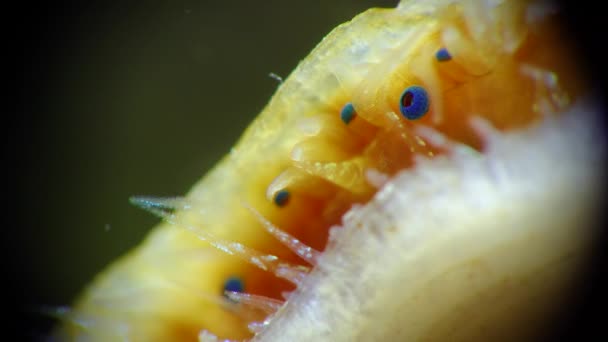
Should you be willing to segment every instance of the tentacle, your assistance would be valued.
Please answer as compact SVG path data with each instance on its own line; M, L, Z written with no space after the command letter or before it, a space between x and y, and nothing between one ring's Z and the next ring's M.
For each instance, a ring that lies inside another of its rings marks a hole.
M132 197L131 202L140 207L162 218L166 221L178 227L183 228L193 233L200 239L209 243L216 248L228 254L237 256L263 270L271 272L276 276L287 280L297 285L301 283L310 269L300 265L294 265L281 261L277 256L268 254L263 254L240 243L220 239L198 227L181 222L178 216L172 213L174 207L165 207L166 200L162 199L154 200L148 197L144 198ZM182 201L187 201L183 198Z
M256 210L247 203L242 203L256 218L264 227L264 228L278 240L303 259L313 266L317 264L317 261L321 253L318 251L306 245L294 237L274 225Z
M244 293L232 291L225 291L225 295L231 300L235 302L254 307L263 311L267 314L272 314L276 312L282 305L283 307L284 302L278 300L263 296L255 295Z

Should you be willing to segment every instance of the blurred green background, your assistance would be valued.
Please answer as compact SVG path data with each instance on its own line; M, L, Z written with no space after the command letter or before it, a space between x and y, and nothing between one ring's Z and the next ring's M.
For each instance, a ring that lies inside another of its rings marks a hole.
M77 293L100 271L112 261L140 242L157 221L153 216L130 205L127 199L133 195L171 196L183 194L222 156L227 152L243 130L264 106L278 86L278 82L267 75L272 72L285 77L332 28L370 7L395 7L397 0L272 1L230 1L209 3L205 1L90 2L62 8L56 7L34 26L23 41L25 62L21 73L24 91L25 129L19 152L25 163L19 170L18 192L25 205L18 218L17 239L12 259L19 274L16 280L29 305L68 305Z

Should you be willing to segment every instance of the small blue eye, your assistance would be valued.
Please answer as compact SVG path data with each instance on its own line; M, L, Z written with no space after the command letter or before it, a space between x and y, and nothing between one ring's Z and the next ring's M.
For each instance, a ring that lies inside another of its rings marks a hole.
M244 284L242 280L238 277L232 277L229 278L225 281L223 289L224 291L239 292L239 293L244 291Z
M349 124L355 117L356 116L356 112L352 103L348 102L342 109L340 115L341 119L345 124Z
M277 192L274 197L274 202L277 206L282 207L286 205L290 197L290 194L288 190L284 189Z
M443 62L448 61L452 59L452 56L451 56L446 48L442 48L438 50L435 55L436 59L440 62Z
M428 112L429 108L429 97L426 91L423 87L419 86L411 86L406 88L402 95L400 99L400 108L401 112L407 119L412 120L418 119Z

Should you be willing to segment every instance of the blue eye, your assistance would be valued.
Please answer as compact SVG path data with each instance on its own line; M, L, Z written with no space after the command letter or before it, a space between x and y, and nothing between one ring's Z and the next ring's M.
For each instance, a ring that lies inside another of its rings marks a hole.
M277 206L282 207L287 204L288 200L289 200L290 194L288 190L284 189L277 192L274 197L274 202Z
M242 280L240 278L236 277L230 277L225 281L223 289L224 291L239 292L239 293L244 291L244 284Z
M442 48L438 50L435 55L437 60L440 62L443 62L451 60L452 56L451 56L446 48Z
M340 115L342 121L346 124L347 124L352 121L355 117L356 116L356 112L353 105L349 101L342 109Z
M413 120L418 119L428 112L429 108L429 99L428 94L424 88L420 86L411 86L406 88L402 95L400 99L400 108L401 112L406 119Z

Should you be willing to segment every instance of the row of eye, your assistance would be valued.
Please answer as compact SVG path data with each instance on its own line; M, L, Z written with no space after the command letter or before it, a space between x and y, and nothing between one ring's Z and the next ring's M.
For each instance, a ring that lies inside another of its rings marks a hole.
M405 89L399 99L399 107L402 115L409 120L416 120L421 118L428 112L430 104L429 96L424 87L417 85L412 85ZM356 117L357 113L352 103L349 102L343 106L340 115L341 120L347 125ZM244 288L243 280L237 277L229 277L224 284L224 291L242 292ZM274 201L275 205L282 207L286 205L289 200L290 194L286 188L277 192L274 197ZM434 56L440 62L450 61L451 57L446 48L440 48Z
M411 86L406 88L400 99L400 109L403 116L410 120L418 119L428 112L429 104L429 98L425 89L420 86ZM224 284L224 291L242 292L244 288L243 280L237 277L229 277ZM341 111L340 116L343 122L347 124L351 122L356 117L356 112L353 105L350 102L345 105ZM275 205L282 207L286 205L289 200L290 194L288 190L284 189L277 192L274 197L274 201Z
M414 85L405 89L400 99L400 110L404 117L410 120L418 119L428 112L429 106L429 98L427 92L423 87ZM242 292L244 288L243 280L237 277L229 277L224 284L224 291ZM343 122L347 124L351 122L356 116L356 112L354 106L349 101L342 109L340 115ZM286 188L277 192L273 198L275 205L282 207L286 205L289 200L290 193Z
M424 87L417 85L412 85L405 89L399 99L399 105L401 113L407 120L416 120L421 118L429 111L430 101L429 96ZM357 115L354 105L350 102L344 105L340 113L340 118L345 124L349 124ZM277 192L274 197L274 201L275 205L282 207L286 205L289 199L290 195L289 191L285 189ZM445 48L442 48L436 51L435 57L438 62L445 62L450 60L453 58Z
M406 88L403 92L400 98L399 103L401 113L407 120L415 120L420 118L428 112L430 103L428 94L423 87L417 85L413 85ZM347 124L351 122L356 116L356 112L353 104L349 102L342 108L340 115L342 121ZM445 47L436 51L435 57L438 62L445 62L453 59Z

